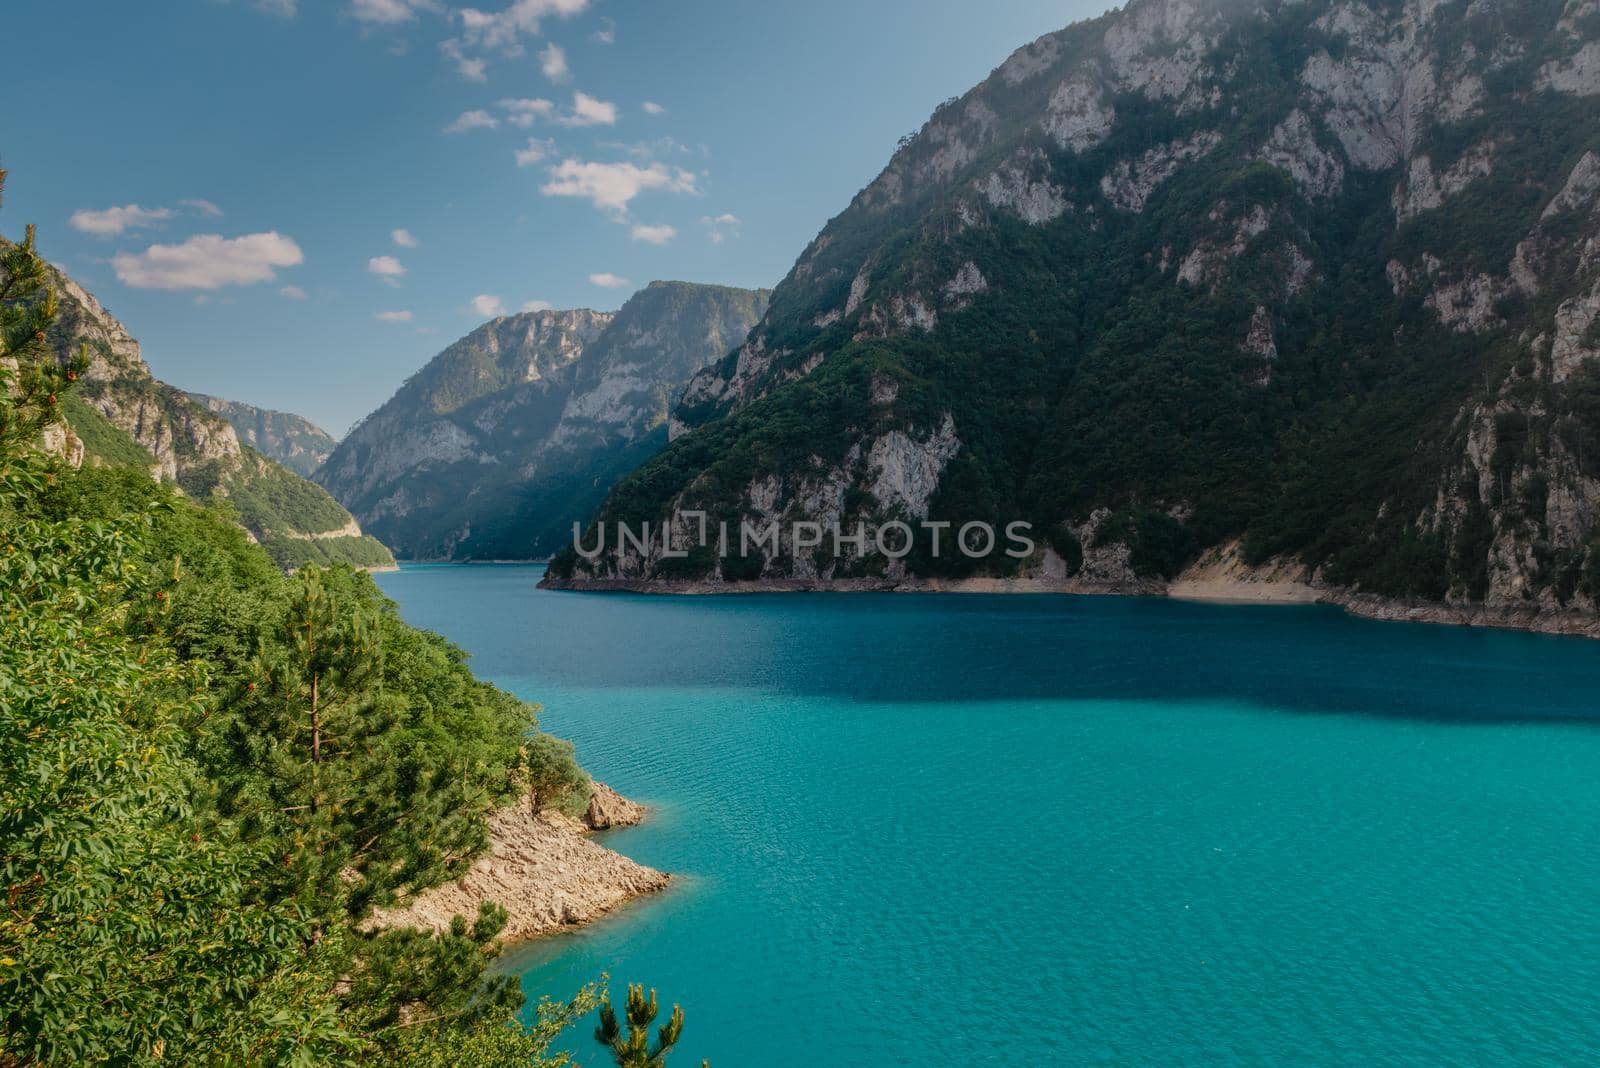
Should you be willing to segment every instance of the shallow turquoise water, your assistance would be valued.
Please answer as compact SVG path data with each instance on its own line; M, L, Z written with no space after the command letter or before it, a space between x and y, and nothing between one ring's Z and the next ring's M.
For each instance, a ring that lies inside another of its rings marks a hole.
M1103 598L848 595L667 598L539 592L536 567L419 567L379 578L410 620L463 644L480 673L544 707L543 725L572 739L596 776L660 808L648 825L608 836L608 845L683 877L678 886L576 934L534 944L514 956L530 993L566 994L600 973L653 984L689 1018L676 1064L719 1068L877 1065L1590 1063L1600 1045L1600 643L1519 634L1357 621L1324 607L1221 607ZM585 1065L603 1064L585 1030L572 1038Z

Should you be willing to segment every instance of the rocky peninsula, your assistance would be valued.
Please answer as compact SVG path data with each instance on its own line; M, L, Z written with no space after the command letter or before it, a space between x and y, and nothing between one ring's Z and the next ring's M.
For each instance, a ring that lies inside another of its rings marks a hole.
M534 814L525 802L502 808L490 817L491 848L459 879L426 890L393 908L378 911L369 923L374 928L411 927L440 932L448 930L454 915L473 917L482 902L496 902L510 913L503 936L508 942L522 941L587 924L631 899L666 888L671 875L644 866L591 840L592 831L638 824L648 810L596 782L589 805L581 820L548 810Z

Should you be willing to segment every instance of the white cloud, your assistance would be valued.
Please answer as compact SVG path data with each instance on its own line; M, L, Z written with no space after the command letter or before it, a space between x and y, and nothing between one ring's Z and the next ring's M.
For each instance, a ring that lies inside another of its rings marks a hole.
M539 54L539 60L542 73L549 81L560 84L571 79L571 73L564 50L551 41Z
M100 237L111 237L121 234L126 230L147 227L172 218L174 212L166 208L147 209L135 204L98 210L81 209L73 213L68 220L69 226L78 231Z
M553 306L550 302L541 300L530 300L521 306L520 311L525 313L546 311L551 310Z
M296 300L303 300L307 299L307 294L305 290L298 286L291 285L282 287L279 291L280 295L287 299Z
M522 128L531 127L538 119L548 119L554 115L555 105L550 100L539 98L502 98L496 105L507 112L507 122Z
M522 167L530 166L544 160L555 148L554 141L529 138L525 147L515 150L514 154L517 166Z
M491 12L471 7L462 8L453 15L460 28L459 36L443 42L441 48L447 57L456 62L458 71L469 80L483 81L487 62L482 53L493 53L507 57L518 57L525 54L523 38L539 34L541 20L547 17L569 17L579 14L588 8L590 0L513 0L503 10ZM566 75L565 58L558 47L552 46L541 53L541 62L552 80L563 80ZM405 0L416 5L424 0ZM560 74L549 74L550 70L558 70Z
M68 224L78 231L102 237L117 236L128 230L150 227L174 218L178 212L171 208L145 208L135 203L101 210L83 209L73 213ZM200 198L189 198L178 201L180 206L195 214L213 218L222 216L223 212L214 202Z
M413 318L413 313L409 310L394 310L390 311L382 311L375 313L375 318L381 321L395 323L410 322Z
M499 126L499 120L485 110L477 109L464 112L443 129L445 133L461 133L482 128L492 129Z
M293 18L297 13L297 0L256 0L255 5L257 9L263 12L287 18Z
M440 43L440 51L448 59L455 63L457 71L464 80L478 82L486 81L487 60L477 57L469 57L463 51L458 40L448 39Z
M628 279L610 272L600 272L589 275L588 280L596 286L607 288L625 288L631 284Z
M666 110L664 106L654 101L644 101L642 105L642 109L645 113L654 116L663 114Z
M708 228L708 238L714 244L720 244L728 237L738 237L741 220L728 212L717 216L705 216L699 221Z
M564 125L572 127L583 127L599 125L615 125L619 111L614 103L602 101L579 90L575 95L571 112L559 120Z
M570 158L549 169L550 180L540 187L544 195L588 198L597 209L623 215L634 198L646 190L661 190L678 193L698 194L694 174L681 168L671 169L658 162L643 168L631 162L611 163L585 162Z
M417 248L421 243L406 229L400 228L391 231L391 240L397 246L405 248Z
M632 239L657 245L665 245L677 236L677 230L669 225L655 225L635 224L631 230Z
M408 0L351 0L348 11L350 15L361 22L377 25L392 25L408 21L414 18L416 9L422 5L412 3Z
M532 36L538 34L540 20L548 16L569 17L583 12L589 6L589 0L513 0L508 6L499 12L486 12L473 8L463 8L457 14L462 27L462 37L468 44L488 50L498 50L513 54L520 54L520 38L525 35Z
M111 262L119 281L136 288L175 289L213 289L228 285L245 285L274 280L275 269L299 265L305 259L298 245L289 237L270 231L228 239L216 234L197 235L177 245L153 245L141 253L118 253Z
M407 270L397 258L387 255L383 255L370 258L367 265L368 272L378 276L390 285L398 285L398 279L406 274Z
M692 150L668 135L653 140L632 142L612 141L598 141L597 146L647 160L689 154Z
M500 297L487 294L481 294L474 297L470 303L471 310L476 314L485 318L498 318L506 315L506 309Z
M608 17L601 18L602 26L591 35L595 42L606 45L612 45L615 41L615 21Z

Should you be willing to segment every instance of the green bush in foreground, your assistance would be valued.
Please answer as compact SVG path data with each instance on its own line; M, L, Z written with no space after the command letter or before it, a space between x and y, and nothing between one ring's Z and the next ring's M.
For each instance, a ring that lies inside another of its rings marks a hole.
M548 807L587 804L590 780L577 763L572 743L539 732L526 740L521 752L523 774L527 785L531 811L536 814Z
M524 998L514 977L489 978L506 914L492 905L443 934L361 929L373 906L458 874L486 844L485 815L519 794L523 742L536 735L532 708L471 676L461 649L404 624L367 575L342 567L284 576L221 508L201 506L135 468L70 469L35 446L53 425L81 365L60 365L44 346L55 311L30 231L0 262L0 1064L339 1064L555 1066L569 1061L549 1047L566 1026L595 1007L601 992L589 987L569 1003L542 1003L534 1028L516 1022Z
M681 1036L684 1024L684 1013L680 1006L674 1005L668 1022L659 1026L653 1044L650 1037L650 1028L659 1013L656 991L652 989L646 997L643 984L628 984L626 1007L626 1029L621 1025L608 996L600 1002L600 1022L595 1031L596 1041L608 1050L619 1068L662 1068ZM702 1061L702 1068L708 1068L707 1062Z

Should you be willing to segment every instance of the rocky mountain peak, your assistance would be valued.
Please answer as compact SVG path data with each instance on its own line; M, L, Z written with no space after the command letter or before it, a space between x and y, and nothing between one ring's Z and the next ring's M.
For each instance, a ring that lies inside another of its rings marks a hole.
M664 443L668 413L689 375L740 344L766 307L766 292L657 280L633 295L617 312L545 311L505 317L484 324L440 353L343 441L316 477L406 556L429 558L468 554L518 558L547 554L560 546L559 532L595 503L617 473Z
M1600 352L1600 235L1594 106L1600 91L1600 2L1589 0L1138 0L1024 45L973 90L945 102L802 253L743 346L693 377L673 418L674 447L626 482L599 515L677 523L680 515L881 522L892 516L1029 520L1052 535L1042 562L889 562L873 554L828 562L784 550L739 571L674 576L699 581L868 581L1021 567L1131 586L1174 571L1197 551L1241 536L1247 553L1292 553L1329 584L1551 613L1600 600L1600 410L1592 401ZM622 552L573 568L597 581L661 582L665 561Z
M50 268L59 310L50 341L63 358L84 348L89 355L89 368L63 405L70 431L52 434L44 444L76 464L137 465L202 500L228 498L245 529L286 568L310 561L344 561L367 567L391 566L394 560L385 547L361 533L353 518L320 488L244 444L228 419L153 375L131 333L94 296L59 268Z

